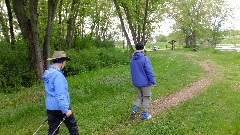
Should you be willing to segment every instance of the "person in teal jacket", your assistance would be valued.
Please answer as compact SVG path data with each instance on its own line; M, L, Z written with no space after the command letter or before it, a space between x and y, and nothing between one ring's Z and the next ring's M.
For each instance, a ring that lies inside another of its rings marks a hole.
M64 52L65 51L55 51L52 58L48 58L48 60L52 60L53 64L49 67L49 69L45 71L43 78L45 87L46 95L46 106L48 118L48 124L49 126L48 135L57 134L58 134L59 131L58 126L63 119L64 119L63 123L64 122L68 129L70 134L73 135L79 135L78 131L78 127L74 116L72 111L70 107L70 98L68 90L68 84L66 79L62 71L65 65L66 65L66 61L69 60L69 59Z
M142 113L142 120L145 120L151 118L151 114L150 116L149 111L151 96L151 87L155 87L156 83L155 77L154 74L150 60L144 53L144 45L141 43L137 43L135 46L136 50L133 55L132 57L131 64L131 72L132 82L135 87L137 92L137 96L136 100L132 109L132 116L133 118L137 117L137 114L139 107L142 107L143 112Z

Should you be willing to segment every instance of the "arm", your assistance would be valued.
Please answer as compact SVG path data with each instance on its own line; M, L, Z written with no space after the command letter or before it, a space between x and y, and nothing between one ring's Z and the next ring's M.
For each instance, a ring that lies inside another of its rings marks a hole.
M62 113L66 114L69 110L68 111L70 104L68 100L68 93L66 89L65 90L66 84L65 80L66 81L64 76L60 74L58 74L55 79L54 82L55 93L55 97L57 98L60 108L62 112Z
M156 83L156 82L154 74L152 67L152 65L148 57L146 57L145 66L145 71L147 76L150 81L150 83L151 83L154 88Z

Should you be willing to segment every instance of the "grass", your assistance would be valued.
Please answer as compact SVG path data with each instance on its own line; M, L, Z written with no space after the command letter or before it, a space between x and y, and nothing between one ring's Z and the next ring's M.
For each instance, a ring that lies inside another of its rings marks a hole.
M111 68L106 68L72 77L68 77L70 96L71 94L71 103L81 134L108 134L111 129L120 128L115 134L208 134L239 134L240 129L239 112L240 106L238 105L240 98L239 94L240 86L240 79L238 76L239 66L238 62L240 57L238 53L232 52L223 52L201 47L196 53L185 49L170 50L147 53L152 62L157 82L157 87L152 90L153 96L153 100L167 96L180 90L195 81L201 78L204 72L198 64L199 61L209 61L215 64L220 72L213 84L204 91L200 93L192 99L188 100L177 106L169 109L148 121L140 122L133 121L126 123L129 118L131 108L135 99L136 94L131 82L129 66L122 66ZM0 94L1 109L0 114L1 119L0 124L0 134L9 135L23 135L32 134L46 117L43 84L15 93L6 95ZM43 135L47 134L47 124L40 129L38 134ZM67 134L68 132L64 124L60 130L60 134ZM188 58L186 55L192 56Z

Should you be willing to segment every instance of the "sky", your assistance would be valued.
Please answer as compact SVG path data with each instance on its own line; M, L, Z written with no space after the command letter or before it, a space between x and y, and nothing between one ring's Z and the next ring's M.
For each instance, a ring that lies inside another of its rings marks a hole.
M231 8L232 6L233 8L233 18L230 18L229 21L225 26L227 28L235 29L240 30L240 0L227 0Z
M229 4L229 6L233 8L233 12L232 17L234 18L229 17L227 22L226 23L222 28L225 29L231 29L240 30L240 0L226 0ZM174 20L170 19L166 19L165 21L161 22L160 27L160 29L157 29L153 32L155 36L156 35L162 34L167 36L168 34L172 32L171 26L174 24Z

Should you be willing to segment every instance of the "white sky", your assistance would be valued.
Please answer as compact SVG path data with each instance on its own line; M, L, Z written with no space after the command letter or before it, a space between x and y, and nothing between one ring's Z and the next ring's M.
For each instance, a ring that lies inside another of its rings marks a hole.
M233 15L232 13L233 18L230 18L228 23L225 25L226 29L233 29L240 30L240 0L227 0L229 3L231 8L232 6L233 8Z

